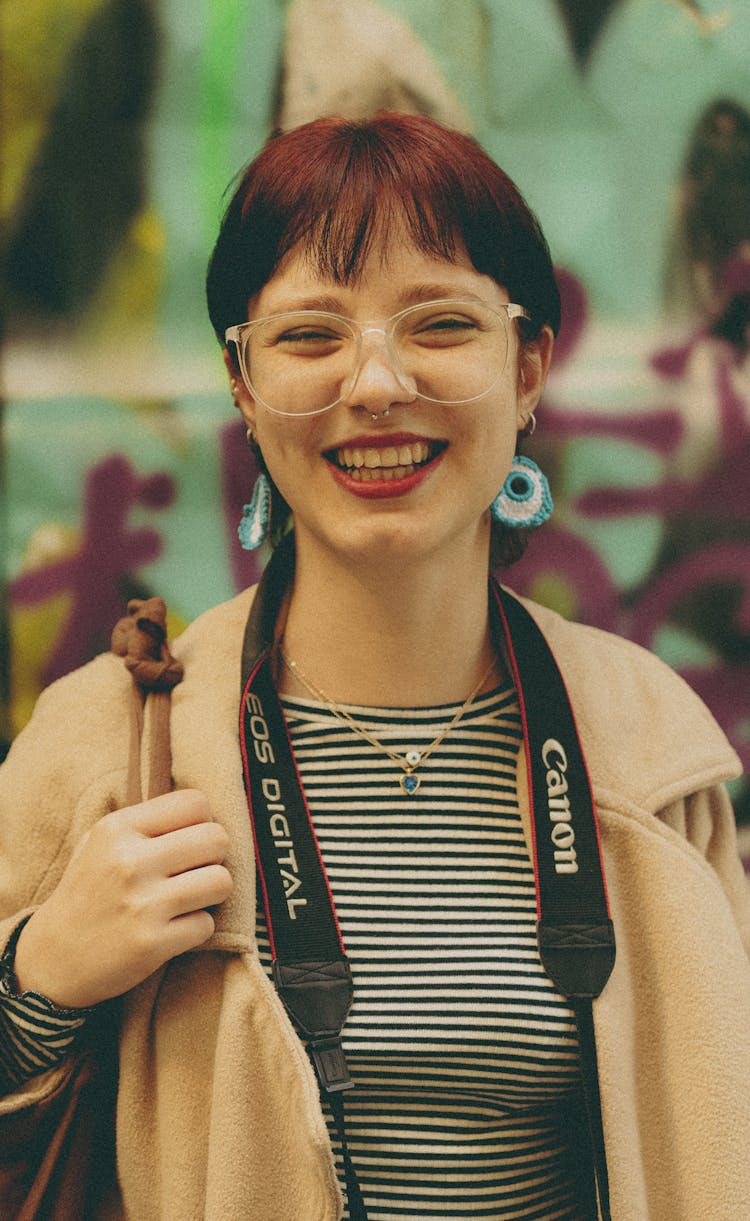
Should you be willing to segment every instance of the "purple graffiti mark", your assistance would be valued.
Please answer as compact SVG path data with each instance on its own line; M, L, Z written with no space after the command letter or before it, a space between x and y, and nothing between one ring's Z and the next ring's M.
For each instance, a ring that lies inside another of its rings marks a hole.
M697 588L717 583L738 582L743 593L736 617L737 627L743 632L750 632L750 545L742 543L722 543L693 552L671 566L652 582L640 599L631 617L629 636L647 647L653 647L653 642L660 625L668 621L672 609Z
M652 367L666 379L679 379L685 375L693 351L711 339L720 341L726 363L739 364L746 358L750 344L750 253L743 242L725 262L716 289L712 314L688 338L685 343L664 349L654 355L651 361Z
M721 434L724 448L730 452L737 446L750 442L750 427L748 423L748 415L750 407L735 390L731 380L730 363L727 359L720 359L717 363L716 375L720 409Z
M23 573L10 584L11 605L19 608L33 606L59 593L71 593L73 604L65 629L41 677L45 685L86 661L96 647L107 648L110 633L123 608L121 585L123 576L157 559L162 551L161 537L154 529L128 530L126 521L131 508L138 505L155 510L165 509L174 499L175 485L171 476L162 472L139 479L130 463L122 455L113 455L92 468L87 475L84 492L84 521L81 545L76 553L52 564Z
M576 616L591 624L610 630L618 630L621 617L619 592L603 562L593 547L580 536L564 528L553 526L534 538L529 551L513 572L512 582L519 591L531 594L545 577L563 581L576 603ZM544 433L559 442L585 437L609 438L639 445L663 455L672 454L683 438L684 427L678 411L668 407L634 415L575 408L545 396L543 408ZM585 288L574 274L564 269L556 269L565 320L556 347L555 368L571 359L584 335L588 319L588 308ZM627 498L639 494L637 489L624 489ZM607 488L603 493L606 503L612 492Z
M656 512L661 515L696 514L722 519L750 517L750 483L747 474L750 457L750 425L748 421L748 406L733 386L730 374L732 359L723 344L713 343L713 349L716 356L714 367L722 460L720 466L699 480L669 480L655 487L627 488L594 488L583 494L576 502L576 508L582 515L600 518Z
M750 343L750 257L743 246L726 261L717 290L713 316L691 334L685 344L658 351L651 360L652 367L666 379L674 381L688 376L691 359L697 350L712 355L719 409L719 419L723 448L729 450L750 440L749 404L736 390L732 381L732 372L746 360Z
M681 675L709 707L740 757L744 770L750 773L750 736L747 729L750 724L750 666L721 664L710 667L687 667L680 670Z
M738 355L730 345L720 340L710 338L705 329L695 333L685 346L674 349L664 349L652 358L652 365L666 380L679 381L687 375L689 359L699 344L710 344L710 350L713 355L721 435L721 439L725 448L729 448L747 438L749 429L748 422L748 408L742 397L734 388L731 377L732 370L738 362Z
M616 631L618 626L618 591L605 566L595 551L584 539L563 528L551 524L534 536L524 557L511 571L509 581L514 590L520 594L532 597L537 596L540 583L551 575L572 593L575 604L574 617L606 630Z
M554 397L544 397L544 430L546 434L561 440L580 436L619 439L638 444L662 454L671 454L683 439L684 427L678 411L667 407L644 414L626 416L613 412L574 409L567 405L555 401ZM585 288L573 273L563 268L556 268L555 273L561 298L563 321L553 349L553 372L568 363L576 351L585 333L588 320L588 306Z
M581 436L617 439L642 446L664 455L670 455L676 449L684 434L684 426L677 411L669 408L655 410L647 415L627 416L599 412L576 410L545 400L544 431L561 439Z
M636 606L630 622L628 636L647 647L653 648L657 632L680 603L699 589L716 584L739 584L741 595L734 622L741 633L750 633L750 546L742 543L726 543L696 551L670 567L655 580ZM744 769L750 769L750 740L747 729L750 719L750 666L720 660L713 665L680 667L681 675L706 703L741 757Z
M585 331L588 320L588 304L585 288L579 279L570 271L561 267L555 267L555 274L561 301L561 325L554 345L552 368L557 369L567 362L576 350Z
M750 442L746 442L742 448L728 455L717 470L710 472L705 478L695 481L669 481L653 487L633 488L595 488L581 495L576 502L576 508L584 516L600 519L637 514L654 513L661 515L710 517L718 520L747 520L750 516L750 481L747 474L750 469Z
M257 582L262 571L262 563L256 552L245 551L241 548L237 534L237 527L242 515L243 505L249 501L253 485L258 473L257 460L247 446L245 426L238 420L222 428L220 436L220 455L223 510L231 570L234 588L239 591Z

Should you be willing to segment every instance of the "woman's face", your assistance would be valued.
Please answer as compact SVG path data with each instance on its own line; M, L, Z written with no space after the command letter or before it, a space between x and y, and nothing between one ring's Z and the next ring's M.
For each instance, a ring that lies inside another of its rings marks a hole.
M552 335L545 330L519 368L519 344L511 322L507 357L501 376L491 390L475 401L451 406L422 399L400 381L380 335L364 336L360 373L342 400L320 415L293 417L274 415L240 383L239 406L257 440L272 478L293 511L298 556L328 548L350 565L360 560L417 562L420 557L444 555L446 562L456 563L464 548L487 550L489 542L489 506L505 479L514 455L517 431L524 426L540 395L551 353ZM463 250L450 261L423 253L402 233L388 232L387 241L374 242L360 278L344 287L320 273L301 250L292 250L250 305L249 320L295 309L324 309L360 322L380 323L411 304L444 298L473 298L495 308L508 302L508 293L491 278L478 273ZM364 459L366 474L349 472Z

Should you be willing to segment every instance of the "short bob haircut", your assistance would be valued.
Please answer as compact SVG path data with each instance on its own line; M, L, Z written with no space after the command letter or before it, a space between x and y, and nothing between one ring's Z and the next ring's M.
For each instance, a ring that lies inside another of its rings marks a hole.
M560 298L546 241L537 220L512 181L472 138L422 115L383 113L362 121L325 117L273 137L243 172L226 211L208 268L207 297L210 320L222 345L227 327L247 320L249 300L267 283L286 254L294 247L302 248L322 275L340 284L356 283L377 230L387 235L390 224L403 225L419 250L451 261L462 242L475 268L505 287L511 299L525 307L532 321L518 323L521 342L532 340L546 324L557 334L560 322ZM286 527L289 511L274 488L274 535L278 538ZM507 532L498 559L507 564L521 552L515 532Z

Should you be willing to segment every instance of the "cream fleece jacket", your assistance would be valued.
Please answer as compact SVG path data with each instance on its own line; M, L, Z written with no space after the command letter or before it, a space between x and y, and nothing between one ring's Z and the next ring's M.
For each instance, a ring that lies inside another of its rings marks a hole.
M615 971L594 1008L603 1115L614 1221L741 1221L750 1216L750 897L736 851L733 813L721 782L739 773L738 761L707 710L679 678L641 648L596 630L570 624L548 611L532 606L566 680L595 790L617 946ZM200 951L178 957L124 998L117 1137L121 1200L107 1218L158 1221L337 1221L341 1205L313 1070L256 955L253 849L238 746L239 661L243 628L252 595L249 591L200 617L173 646L187 673L172 697L173 772L176 786L202 789L229 832L234 891L218 913L216 932ZM0 949L23 913L41 903L58 881L75 844L96 819L124 803L130 681L121 660L105 654L47 689L0 771ZM0 1102L0 1114L27 1106L47 1093L67 1071L64 1066L35 1078ZM524 759L518 775L528 838Z

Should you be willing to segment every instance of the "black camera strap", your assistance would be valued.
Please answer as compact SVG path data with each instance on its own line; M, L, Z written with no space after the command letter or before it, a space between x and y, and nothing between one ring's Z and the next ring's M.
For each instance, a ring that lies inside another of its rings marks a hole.
M243 641L240 737L245 785L254 840L258 874L265 910L276 989L297 1030L307 1043L322 1094L328 1101L340 1137L350 1221L367 1221L367 1214L347 1143L343 1094L353 1087L341 1044L341 1034L352 1003L353 983L329 884L272 674L271 650L292 563L292 538L281 542L266 568L251 609Z
M292 544L287 542L278 549L265 571L249 617L244 639L240 736L246 790L278 994L308 1047L323 1095L329 1100L341 1141L351 1221L367 1221L367 1215L347 1145L344 1118L344 1092L353 1087L341 1045L341 1034L352 1003L353 983L329 885L272 673L271 656L275 628L288 580L289 557L278 554ZM530 615L515 598L493 582L489 601L493 627L506 646L519 698L526 749L539 923L539 947L544 968L570 1002L577 1019L584 1091L595 1179L603 1221L610 1220L608 1189L591 1002L601 992L614 964L614 936L606 897L594 803L573 716L564 683L545 638Z
M595 1185L602 1221L611 1221L609 1189L601 1111L592 1003L603 989L615 964L615 939L606 890L596 810L585 760L565 683L550 648L534 619L518 600L493 581L491 590L499 615L520 706L525 746L537 900L539 954L546 972L569 1001L576 1017L586 1113L592 1152Z
M353 982L324 866L271 671L270 657L266 650L250 672L243 692L241 739L244 774L277 991L301 1036L306 1039L322 1093L329 1101L341 1142L351 1221L368 1221L346 1138L343 1092L353 1087L341 1044L341 1035L353 998Z

